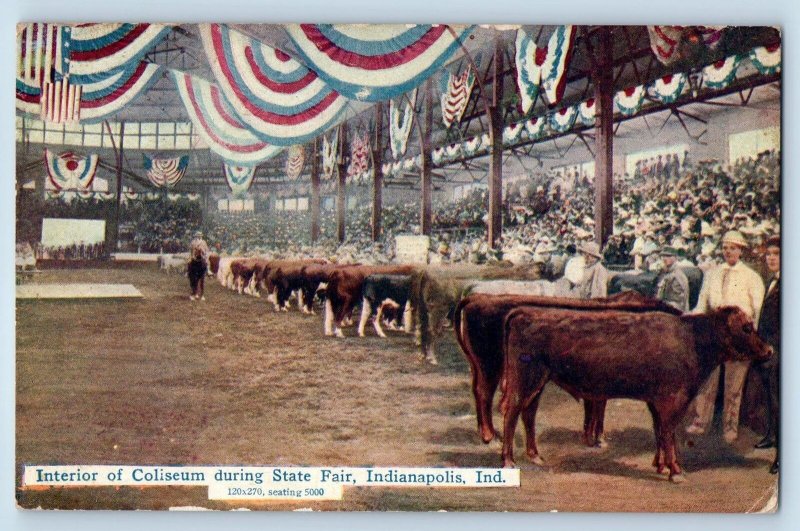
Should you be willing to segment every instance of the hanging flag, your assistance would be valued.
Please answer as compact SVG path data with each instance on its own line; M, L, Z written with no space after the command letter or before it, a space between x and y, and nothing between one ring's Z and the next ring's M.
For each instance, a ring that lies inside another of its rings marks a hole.
M287 152L287 156L285 170L287 179L292 180L298 179L302 172L305 160L303 145L294 145L296 146L291 146Z
M308 142L338 122L348 100L329 87L312 71L283 52L248 37L221 24L198 24L199 33L217 84L241 122L262 140L274 145L287 147Z
M323 136L322 159L323 175L326 179L330 179L334 174L336 169L338 150L338 136L335 132L332 136L332 140L329 142L326 136Z
M651 49L658 60L665 65L669 65L681 59L678 52L680 43L690 35L695 36L702 44L710 49L715 49L720 42L725 26L673 26L664 25L660 26L647 26Z
M393 159L398 159L405 154L412 126L414 111L414 104L416 100L416 90L414 90L411 95L408 102L401 103L402 100L395 103L394 99L390 100L389 121L390 119L390 145Z
M143 153L144 164L144 168L151 183L157 187L162 188L169 188L173 187L181 180L185 173L189 162L189 155L184 155L177 157L163 159L159 158L152 158Z
M361 101L383 101L396 97L417 87L443 65L459 47L459 43L470 33L472 27L436 25L376 24L287 24L286 30L305 63L337 91L348 98Z
M535 139L540 137L544 133L547 120L543 117L534 117L529 119L524 122L525 129L530 139Z
M741 57L737 55L733 55L707 66L703 68L703 85L712 89L719 89L727 87L731 83L735 77Z
M515 57L517 76L517 84L521 99L520 103L523 114L527 114L532 107L537 97L542 79L542 69L547 53L547 48L537 48L535 41L522 29L518 29L516 37L516 52Z
M442 117L445 127L449 128L454 123L459 123L464 113L471 94L475 78L469 66L459 75L448 74L446 87L441 97L441 103Z
M57 154L45 148L44 155L47 173L50 181L56 190L86 190L91 188L99 160L98 154L91 154L87 156L78 155L71 151L67 151Z
M234 196L244 196L249 190L253 182L255 174L256 166L242 166L234 165L224 162L223 167L226 181Z
M664 103L672 103L678 99L683 91L687 77L682 73L676 73L659 78L654 82L653 87L654 96L660 101Z
M547 50L541 73L542 87L551 105L558 103L563 96L566 85L566 72L573 52L575 36L574 26L570 25L558 26L550 38L548 43Z
M351 145L351 157L350 164L348 168L347 175L351 177L357 176L364 172L369 170L370 146L368 132L363 135L354 135Z
M763 46L752 49L749 54L751 60L753 64L762 75L771 75L777 72L781 69L781 48L780 44L776 44L768 47Z
M268 144L262 141L239 121L230 105L221 93L217 86L204 80L186 73L170 71L183 103L196 131L212 151L224 159L226 167L254 168L257 164L275 156L282 148Z
M594 126L596 118L596 111L597 111L594 97L588 100L583 102L579 105L579 116L580 122L584 125L590 126Z
M639 85L639 86L627 88L616 93L615 98L616 107L623 115L628 116L636 114L641 108L645 93L645 85Z
M578 113L577 106L568 106L551 113L549 122L552 129L557 132L562 133L570 130L575 123Z

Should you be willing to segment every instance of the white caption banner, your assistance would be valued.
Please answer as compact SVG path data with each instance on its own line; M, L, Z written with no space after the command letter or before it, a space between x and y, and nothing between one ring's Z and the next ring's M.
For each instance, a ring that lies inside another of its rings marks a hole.
M208 466L144 466L128 465L48 466L26 465L23 476L23 488L31 488L56 486L75 487L122 486L208 486L209 499L220 500L249 499L298 500L338 500L342 498L344 486L412 487L460 487L465 488L504 487L520 487L519 469L461 468L338 467L230 467Z

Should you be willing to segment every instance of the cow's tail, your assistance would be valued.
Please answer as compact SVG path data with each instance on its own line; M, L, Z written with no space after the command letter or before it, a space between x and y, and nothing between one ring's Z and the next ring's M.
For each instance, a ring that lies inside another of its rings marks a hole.
M501 395L500 404L506 413L508 409L508 403L511 397L509 393L510 389L513 388L519 376L511 372L509 366L509 350L510 334L514 319L523 312L522 308L515 308L510 311L503 320L503 341L502 348L503 370L503 377L506 384L501 386ZM513 433L509 436L513 437Z
M427 275L423 269L412 273L412 284L410 297L413 314L414 325L416 329L416 340L420 343L421 355L424 357L427 353L425 349L428 337L428 333L427 329L428 323L427 306L424 300L425 286L427 283Z

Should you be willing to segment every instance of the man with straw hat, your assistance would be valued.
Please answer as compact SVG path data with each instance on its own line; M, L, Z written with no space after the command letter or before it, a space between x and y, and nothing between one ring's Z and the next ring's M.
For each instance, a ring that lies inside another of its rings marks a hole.
M594 242L585 242L579 249L580 252L584 259L585 263L582 280L577 287L578 297L582 299L599 298L607 297L607 290L609 275L607 270L600 261L602 257L600 250L600 246Z
M727 232L722 239L722 252L725 263L711 270L705 275L698 301L693 313L702 313L725 306L737 306L752 319L754 327L758 322L765 291L764 283L759 275L740 260L742 253L748 246L744 237L740 232L732 230ZM724 388L723 434L725 441L730 444L737 439L742 393L750 362L736 361L724 362L725 371ZM694 402L694 420L686 431L691 434L700 434L705 433L712 419L721 370L717 367L702 387Z

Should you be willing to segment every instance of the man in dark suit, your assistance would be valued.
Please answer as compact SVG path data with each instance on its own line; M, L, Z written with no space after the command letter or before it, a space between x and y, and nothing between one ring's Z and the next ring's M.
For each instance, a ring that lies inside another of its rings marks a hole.
M754 366L758 372L760 376L767 395L767 432L763 439L754 446L759 449L776 447L775 459L769 470L774 474L778 472L778 464L779 424L780 420L779 409L779 379L780 351L780 236L769 237L766 243L766 264L771 276L769 280L758 325L758 332L761 338L773 346L775 354L769 361Z

